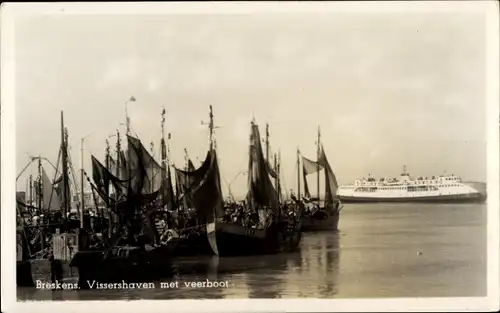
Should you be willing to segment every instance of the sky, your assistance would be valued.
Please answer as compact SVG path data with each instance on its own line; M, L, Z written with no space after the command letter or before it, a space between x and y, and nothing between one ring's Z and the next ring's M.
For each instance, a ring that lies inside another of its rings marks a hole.
M453 173L468 181L486 181L485 25L483 15L472 13L284 13L173 15L43 15L20 18L15 21L15 92L17 173L30 161L28 155L41 155L56 163L60 141L60 111L64 111L65 124L68 129L71 159L76 170L80 168L80 142L84 135L84 168L90 173L90 154L104 160L105 139L119 130L124 135L125 103L132 95L137 100L127 105L133 131L148 148L153 140L159 157L161 110L166 109L166 132L171 134L171 158L176 166L184 166L184 147L196 165L203 161L208 148L208 127L200 123L208 120L208 106L213 105L217 144L224 194L230 184L234 196L246 194L246 171L251 119L255 118L260 127L261 136L265 134L265 124L269 123L271 152L280 152L284 187L295 190L297 184L296 149L310 159L315 159L317 130L321 128L321 140L332 168L341 184L370 175L396 177L405 165L414 176L428 176ZM17 189L25 190L27 176L37 170L32 166L18 181ZM309 186L315 191L315 177L310 177ZM112 146L117 138L109 138Z

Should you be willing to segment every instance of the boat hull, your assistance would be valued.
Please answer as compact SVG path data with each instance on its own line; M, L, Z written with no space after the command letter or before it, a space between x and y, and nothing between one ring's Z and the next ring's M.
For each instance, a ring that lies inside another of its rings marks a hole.
M301 229L303 232L324 231L334 231L338 230L339 214L334 214L326 216L324 219L316 219L311 216L302 216L301 221Z
M286 229L279 224L266 229L259 229L247 227L235 224L218 222L207 223L207 235L214 254L221 256L241 256L250 255L273 254L283 252L291 252L297 248L301 239L300 228L290 228Z
M31 261L27 260L28 261L17 261L16 268L16 282L18 287L34 287L35 285L32 273L32 270Z
M17 262L16 277L17 287L32 287L36 286L38 282L47 283L47 282L72 280L77 277L78 270L70 268L68 261L59 260L51 261L48 259L30 259L32 260L20 261Z
M426 196L404 197L368 197L346 196L340 196L339 194L339 199L344 203L363 203L392 202L421 203L481 203L486 200L486 196L480 193L471 193L469 194L446 195Z
M189 235L185 238L178 239L178 242L172 252L172 257L196 256L209 255L214 255L208 239L206 231L198 233Z
M91 287L89 282L97 281L105 283L128 282L137 282L152 281L159 278L170 277L173 273L171 265L171 249L167 247L158 247L151 251L137 251L136 249L134 253L128 252L126 247L123 251L115 250L106 252L101 250L78 252L71 262L70 266L78 268L78 286L82 289L87 289Z

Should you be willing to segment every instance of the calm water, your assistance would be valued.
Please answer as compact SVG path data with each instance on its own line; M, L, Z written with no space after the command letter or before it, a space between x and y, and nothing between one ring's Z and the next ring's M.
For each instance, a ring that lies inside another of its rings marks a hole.
M200 298L297 298L301 297L322 298L385 297L419 297L486 296L486 205L468 204L439 205L393 204L373 204L356 205L346 204L341 214L339 233L324 232L304 234L300 251L293 254L252 257L226 258L209 257L199 260L189 259L182 262L182 274L175 278L162 280L166 282L179 282L179 289L161 289L158 282L156 289L130 290L44 291L33 288L18 288L18 299L23 300L88 300ZM208 280L213 281L228 281L228 288L185 288L184 282Z

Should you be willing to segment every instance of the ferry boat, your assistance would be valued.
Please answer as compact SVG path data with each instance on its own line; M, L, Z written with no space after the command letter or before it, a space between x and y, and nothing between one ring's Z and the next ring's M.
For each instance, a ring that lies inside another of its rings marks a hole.
M352 202L442 202L448 203L459 202L485 202L487 193L483 193L463 182L461 178L452 174L428 177L419 177L416 179L412 179L404 166L403 172L398 179L394 178L391 179L385 178L376 179L370 176L366 179L360 179L349 185L339 186L338 195L341 201L345 203Z

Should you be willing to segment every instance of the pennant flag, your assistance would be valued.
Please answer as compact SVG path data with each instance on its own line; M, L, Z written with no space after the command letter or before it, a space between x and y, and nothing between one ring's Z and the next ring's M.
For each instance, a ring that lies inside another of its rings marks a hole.
M303 169L307 174L311 174L316 172L319 170L323 169L324 165L319 162L316 162L308 159L304 157L302 157Z

